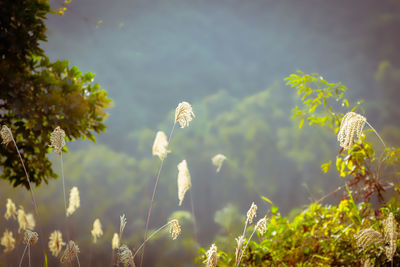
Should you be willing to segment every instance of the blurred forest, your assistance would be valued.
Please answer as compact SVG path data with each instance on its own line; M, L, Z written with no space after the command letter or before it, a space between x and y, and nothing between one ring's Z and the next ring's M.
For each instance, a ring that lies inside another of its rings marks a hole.
M299 131L298 119L291 119L293 109L298 103L295 89L287 87L283 79L299 69L308 73L317 72L327 80L340 81L348 87L347 97L352 105L363 102L365 114L389 146L400 146L400 108L398 104L400 83L400 2L396 0L321 1L223 0L184 1L180 0L72 0L63 16L49 14L46 22L48 41L40 44L51 60L67 59L82 70L96 73L96 80L113 100L113 107L108 110L107 131L97 136L97 143L79 140L67 142L68 152L63 155L66 187L78 186L82 205L70 219L71 231L81 250L80 258L82 266L99 266L112 260L111 241L113 233L119 231L119 216L125 213L128 221L124 235L126 243L131 247L138 247L142 242L148 206L160 161L150 153L157 130L168 134L172 127L175 107L182 101L191 102L196 117L187 129L175 129L160 179L151 220L150 228L157 228L173 217L181 220L183 233L177 240L171 241L166 233L147 245L144 266L193 266L200 246L207 247L216 239L224 249L233 249L231 242L242 229L245 212L254 200L261 213L267 213L271 206L260 197L265 195L286 215L325 195L344 182L334 168L324 175L319 165L335 158L340 149L334 135L327 129L305 126ZM47 236L54 230L64 228L61 179L54 180L35 188L41 218L36 218ZM189 197L178 207L176 178L178 162L187 159L193 185L192 192L198 236L194 235ZM15 188L3 179L0 183L1 209L3 213L7 197L26 208L31 207L28 191L23 188ZM100 217L105 235L93 246L90 232L93 221ZM228 157L219 173L211 163L211 158L219 152ZM23 247L19 247L9 256L0 255L0 261L15 264L22 253ZM55 172L60 175L60 159L55 152L49 154ZM326 203L337 203L341 194L327 198ZM51 6L55 11L64 4L59 1L51 1ZM379 148L379 139L369 134L369 141ZM49 255L49 266L56 266L56 259ZM346 107L338 104L338 112L347 113ZM4 229L10 223L0 220L0 228ZM33 261L40 256L33 253Z

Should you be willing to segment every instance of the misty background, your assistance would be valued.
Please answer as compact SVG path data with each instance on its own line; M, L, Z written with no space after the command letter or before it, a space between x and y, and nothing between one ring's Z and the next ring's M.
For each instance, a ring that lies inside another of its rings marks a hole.
M299 102L293 89L285 85L283 79L298 70L308 73L317 72L329 81L340 81L348 87L347 96L353 103L364 100L365 115L389 145L400 145L400 108L398 104L400 79L400 2L395 0L332 1L212 0L72 0L64 16L48 15L48 42L41 45L52 60L67 59L83 71L96 73L95 81L107 90L113 101L113 108L108 110L107 132L97 136L97 143L82 141L66 142L69 152L63 156L67 191L73 186L80 188L81 206L70 220L71 234L81 248L80 260L83 266L105 266L104 262L111 262L111 240L113 233L119 231L119 216L125 213L128 221L122 242L135 249L142 243L147 212L160 160L150 154L156 131L162 130L168 135L173 125L175 107L182 101L191 102L196 117L187 129L175 129L161 175L149 228L156 229L173 217L181 220L183 233L173 242L166 232L146 245L144 266L194 266L199 247L209 247L215 240L221 248L233 252L235 239L241 232L246 212L253 201L259 206L259 216L267 213L271 206L260 197L267 196L285 216L333 190L344 181L333 169L326 174L321 173L320 164L334 159L340 149L331 131L305 125L300 131L297 120L291 119L291 110ZM56 179L36 189L40 214L45 214L36 223L42 225L45 234L64 227L61 179ZM177 163L187 159L193 186L186 196L182 206L178 207L177 186ZM2 213L8 196L28 211L32 210L28 191L14 188L0 180L1 208ZM93 222L98 217L103 225L104 236L93 246L90 232ZM218 174L211 158L219 152L228 157ZM60 161L56 154L52 152L54 170L60 174ZM190 193L193 199L197 234L194 233L194 219L191 211ZM62 1L51 1L54 11L62 6ZM6 259L16 263L23 251L16 250L14 259ZM56 266L56 259L49 254L49 266ZM369 134L370 141L380 147L375 135ZM335 203L340 195L326 200ZM344 106L339 112L348 112Z

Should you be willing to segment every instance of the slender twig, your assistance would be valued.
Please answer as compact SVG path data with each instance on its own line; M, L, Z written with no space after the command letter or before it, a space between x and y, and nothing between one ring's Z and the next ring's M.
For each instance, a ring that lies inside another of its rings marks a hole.
M157 187L159 180L160 174L163 166L164 160L162 157L161 162L156 179L155 185L154 185L152 197L149 208L147 218L145 230L144 241L143 246L146 242L147 234L151 215L152 208L156 192ZM169 146L170 142L176 123L177 122L175 122L170 133L168 140L168 144ZM144 245L141 257L140 266L141 267L142 267L145 249L145 247Z
M28 246L28 257L29 267L31 267L30 253L30 246Z
M19 266L20 267L22 266L22 262L27 249L30 244L29 241L31 240L29 239L26 245L24 250L20 261ZM30 257L29 259L29 267L30 265Z
M136 255L142 247L144 248L145 243L149 240L155 235L170 224L172 222L170 221L168 222L159 228L148 237L147 238L138 248L133 256L134 259Z

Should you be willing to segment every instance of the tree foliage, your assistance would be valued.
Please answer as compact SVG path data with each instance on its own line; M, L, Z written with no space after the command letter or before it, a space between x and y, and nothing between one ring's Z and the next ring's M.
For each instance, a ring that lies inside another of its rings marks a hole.
M343 189L343 198L338 205L322 205L321 202L325 197L313 202L291 219L281 216L277 207L272 207L267 230L257 241L246 240L249 245L241 264L247 266L354 266L369 262L375 265L383 265L390 261L398 265L398 253L394 252L394 260L385 253L390 245L386 242L374 243L360 247L360 243L357 237L361 230L372 229L385 237L385 220L391 211L398 220L399 211L397 196L400 161L398 148L383 148L380 156L376 156L374 145L366 140L372 136L362 135L360 139L347 150L341 149L336 158L337 176L346 178L345 183L333 192ZM315 124L330 129L334 138L340 127L345 112L339 112L335 110L345 107L353 111L359 108L361 102L357 102L355 106L351 107L349 101L343 96L347 88L340 83L329 82L317 74L307 74L299 72L286 78L287 84L295 88L301 99L301 103L293 109L293 117L300 118L299 129L307 120L309 125ZM219 266L235 266L235 254L221 250L219 254ZM373 196L384 204L377 208L373 208L369 202ZM383 194L387 189L391 189L391 195L395 197L389 202L385 201ZM321 165L322 172L328 172L332 164L332 160ZM197 259L203 261L205 249L201 249L202 256ZM399 244L399 239L394 242Z
M27 164L27 170L32 182L38 185L43 181L47 183L48 179L56 176L46 155L50 152L49 146L49 135L57 125L64 129L69 140L80 138L87 138L95 142L94 132L99 133L105 130L104 122L106 115L104 109L110 106L110 101L105 90L101 89L99 84L93 83L94 73L81 73L77 67L70 67L69 62L64 60L51 62L40 46L40 42L46 42L46 27L44 23L46 16L50 11L49 3L43 0L8 0L0 2L0 30L1 34L0 51L0 124L8 126L11 130L24 160ZM22 185L29 187L14 146L10 144L0 148L0 164L2 168L1 179L7 180L15 186Z

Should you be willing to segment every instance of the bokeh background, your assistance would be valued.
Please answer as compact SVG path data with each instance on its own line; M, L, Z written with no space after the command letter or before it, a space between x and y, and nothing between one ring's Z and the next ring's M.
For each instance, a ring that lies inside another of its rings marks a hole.
M400 2L396 0L319 1L227 0L71 0L64 16L48 15L48 42L41 45L52 60L67 59L82 70L96 73L95 81L100 83L114 101L107 121L108 131L97 137L97 143L79 140L67 143L69 152L63 156L67 190L75 185L80 189L81 206L70 220L71 233L81 248L80 258L82 266L109 266L112 260L111 237L119 228L119 216L125 213L128 221L122 242L136 249L142 242L147 212L160 160L150 154L156 131L161 130L168 134L172 128L175 108L180 101L191 102L196 117L187 129L175 129L161 176L149 228L156 229L172 217L180 219L183 233L173 242L165 231L146 246L144 266L194 266L199 247L208 247L215 240L221 249L233 252L236 238L243 227L245 213L253 200L259 207L259 214L266 214L271 205L260 198L265 195L286 215L323 196L344 182L333 169L324 175L319 165L335 158L339 150L335 136L327 130L305 126L299 131L298 121L291 119L291 110L298 102L294 90L285 85L283 79L297 70L311 73L318 72L328 81L340 81L348 87L347 97L354 103L364 100L365 114L389 145L400 145L399 105L400 71ZM41 185L36 191L41 217L37 221L48 234L57 229L64 229L64 209L61 180L57 179ZM178 207L177 188L177 165L183 159L187 159L193 186L182 206ZM28 191L15 188L0 180L1 213L4 209L8 196L28 211L33 211ZM94 246L90 233L95 218L101 219L104 235ZM0 255L2 265L17 262L23 250L22 245L9 256ZM218 174L210 159L218 153L224 154L228 158ZM60 162L57 154L50 154L56 172L60 173ZM50 2L55 11L64 4L60 0ZM58 266L56 259L49 254L49 266ZM379 140L370 134L371 141L379 147ZM190 193L193 200L195 218L191 212ZM334 196L327 199L326 203L338 201ZM0 225L5 227L10 223L0 219ZM32 253L35 261L40 256ZM347 112L345 107L337 112Z

